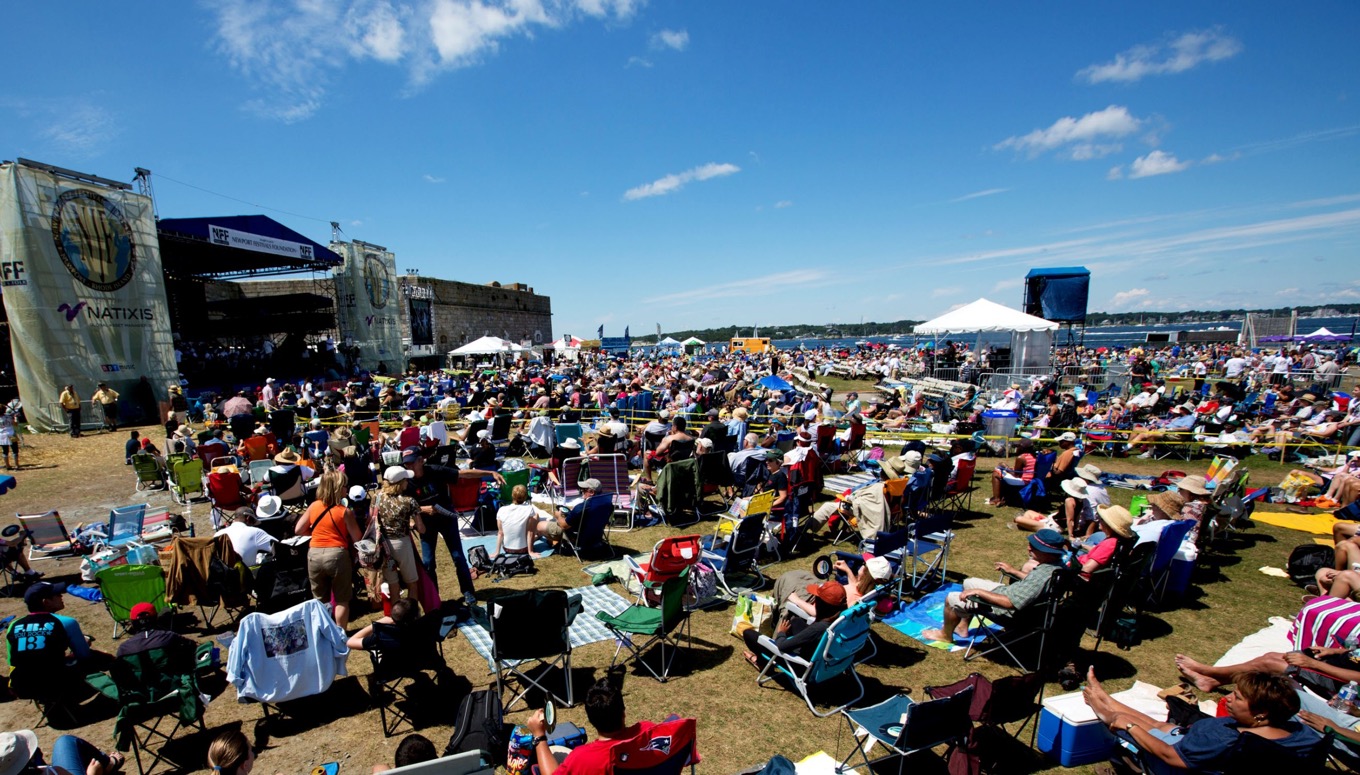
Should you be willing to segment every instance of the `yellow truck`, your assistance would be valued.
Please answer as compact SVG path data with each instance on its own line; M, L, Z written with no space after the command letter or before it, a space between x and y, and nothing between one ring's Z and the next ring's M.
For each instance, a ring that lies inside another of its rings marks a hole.
M729 348L730 352L738 352L761 353L773 349L770 338L754 337L748 337L746 338L734 338L730 339Z

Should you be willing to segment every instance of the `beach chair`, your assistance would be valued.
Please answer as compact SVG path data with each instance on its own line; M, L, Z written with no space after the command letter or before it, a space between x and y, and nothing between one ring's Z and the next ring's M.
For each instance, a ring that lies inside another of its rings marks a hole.
M428 761L387 770L383 775L494 775L496 768L487 758L488 754L478 750L459 753Z
M610 749L610 763L605 775L634 772L648 775L681 775L687 768L692 775L700 758L697 752L697 726L695 718L672 718L655 725L632 738L615 743Z
M132 463L136 477L135 492L153 489L164 489L166 482L164 473L155 457L146 453L139 452L132 456Z
M260 484L267 489L270 485L268 474L268 470L272 467L273 463L271 459L266 459L262 460L253 460L248 463L247 470L247 476L251 484Z
M954 534L951 529L952 517L948 514L925 517L912 523L906 529L906 542L901 551L900 560L904 569L904 579L907 575L905 569L910 559L910 585L913 592L920 594L931 586L937 586L946 582L948 560Z
M141 542L147 504L142 503L111 509L105 542L109 547L122 548Z
M656 608L635 604L615 615L600 610L595 615L614 636L617 643L615 654L611 660L610 670L614 669L621 651L626 648L631 652L621 665L634 661L640 664L660 682L667 682L675 655L682 646L682 641L690 641L689 622L690 615L684 605L684 597L688 587L689 569L663 583L660 589L661 604ZM641 657L655 645L660 647L660 671L654 669ZM634 635L647 638L640 646L633 640ZM667 646L672 650L667 657Z
M554 427L556 442L559 445L567 439L572 438L580 442L584 442L584 434L582 426L578 421L573 423L558 423Z
M146 514L143 519L141 541L150 544L168 543L174 536L177 530L178 515L172 515L168 509L162 508ZM190 523L187 528L192 536L193 527Z
M1064 599L1071 588L1076 574L1069 569L1059 568L1052 573L1040 598L1020 611L980 603L978 614L1001 627L1000 631L993 630L988 636L972 639L965 652L964 660L968 661L997 652L1004 653L1017 667L1026 672L1038 671L1044 666L1050 637L1054 632ZM1033 663L1028 662L1017 653L1017 645L1037 638L1038 646ZM989 644L985 649L976 650L980 641Z
M520 691L501 707L508 713L522 700L535 688L566 706L574 705L571 659L572 651L569 629L583 609L580 595L571 595L560 589L530 589L508 593L488 602L489 631L492 642L492 660L497 693L501 695L518 683ZM545 673L553 669L561 670L566 693L560 694L544 686Z
M790 681L792 689L802 697L812 713L818 717L827 717L848 707L864 697L864 686L854 668L858 654L869 642L872 602L863 601L842 612L824 633L810 658L804 659L794 654L785 654L779 650L773 639L762 635L757 642L772 655L765 663L757 679L758 685L763 685L781 675ZM818 712L809 695L809 690L847 673L855 682L857 693L852 699L826 712Z
M500 487L499 494L499 505L507 505L512 503L512 494L515 486L522 485L528 489L533 471L527 468L516 471L502 471L504 482Z
M194 459L191 454L180 452L173 452L165 454L165 462L168 470L172 470L177 463Z
M579 481L583 475L583 471L586 461L584 457L564 459L559 474L560 486L557 493L558 505L562 504L569 500L581 497L581 492L579 486Z
M129 626L131 608L139 603L150 603L156 607L157 616L173 607L166 598L166 583L164 571L160 565L116 565L99 570L95 575L95 580L103 595L105 606L114 623L113 636L115 640Z
M34 515L16 515L21 527L27 535L29 544L28 555L29 562L46 559L58 559L76 556L72 542L58 511L52 510L44 514Z
M624 532L633 529L635 502L631 487L626 456L622 454L609 454L590 457L589 466L590 475L601 482L601 493L611 495L614 509L609 529Z
M238 508L249 505L247 492L243 486L239 472L229 471L213 471L208 474L207 496L211 505L210 518L215 529L220 528L228 516Z
M1045 481L1057 458L1057 453L1053 451L1048 451L1036 455L1033 477L1030 481L1017 489L1006 486L1007 491L1016 492L1016 497L1022 506L1029 509L1040 510L1047 501L1048 495L1045 485Z
M204 493L202 461L196 460L190 460L177 463L173 466L170 481L171 497L180 504L187 504L192 496L200 496Z
M1043 676L1040 672L1006 676L993 681L977 673L973 673L963 679L946 686L938 687L926 686L923 691L934 700L953 696L966 689L971 689L973 694L968 716L975 725L969 732L966 743L953 749L950 756L951 761L960 756L981 764L993 764L997 762L978 762L983 746L982 733L988 731L1006 734L1005 725L1023 721L1013 736L1018 737L1029 723L1037 718L1041 709L1040 699L1044 686ZM970 766L967 771L977 771L976 767ZM1037 731L1037 723L1032 731L1032 737Z
M760 589L766 581L758 561L758 554L763 542L766 513L749 513L735 525L728 536L717 535L705 537L700 561L715 572L720 585L733 597ZM739 572L745 572L754 577L750 585L734 587L729 577Z
M157 764L164 760L164 748L180 730L196 726L201 731L207 731L203 719L205 707L196 677L197 659L193 648L156 648L118 658L111 664L108 674L94 674L85 679L90 686L118 705L119 713L114 726L118 749L132 748L140 775L155 770ZM160 726L167 719L174 719L174 724L167 733ZM142 751L152 755L149 764L142 762ZM159 744L154 752L150 747L157 739Z
M612 496L606 493L599 493L586 502L580 522L577 526L575 540L564 533L564 541L579 561L584 561L584 556L608 555L611 559L616 553L608 539L608 527L614 510Z
M239 446L239 451L242 458L245 462L268 461L271 457L269 440L263 436L251 436L243 439Z
M1148 601L1160 605L1165 598L1171 574L1171 566L1185 538L1196 523L1192 520L1183 520L1177 519L1169 522L1162 530L1157 542L1157 549L1146 576L1149 583Z
M854 745L836 772L846 770L857 753L864 764L863 772L884 772L883 764L896 759L899 773L903 772L907 757L947 744L952 752L972 731L970 711L975 691L970 685L951 695L919 703L902 693L870 707L842 712L850 728ZM876 743L886 748L886 754L872 761L867 753Z
M965 459L958 461L954 479L948 482L946 487L931 507L934 511L953 514L956 518L966 511L971 511L971 497L977 488L972 486L972 482L977 461Z

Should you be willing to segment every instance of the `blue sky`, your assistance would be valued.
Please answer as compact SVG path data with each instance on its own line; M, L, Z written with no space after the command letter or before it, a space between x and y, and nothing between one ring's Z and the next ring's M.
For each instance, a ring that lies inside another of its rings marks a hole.
M1018 307L1023 276L1030 267L1082 264L1093 270L1090 310L1117 311L1360 301L1360 5L1353 2L1104 4L688 3L635 0L222 0L210 3L16 3L5 6L10 35L0 57L0 157L21 156L128 181L135 165L150 168L162 217L263 212L324 243L334 218L349 236L391 247L401 268L468 282L525 282L553 298L555 334L636 333L709 326L926 318L981 296Z

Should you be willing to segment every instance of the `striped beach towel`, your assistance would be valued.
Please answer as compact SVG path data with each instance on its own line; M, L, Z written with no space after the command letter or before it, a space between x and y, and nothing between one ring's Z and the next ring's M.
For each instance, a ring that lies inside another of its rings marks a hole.
M1360 634L1360 604L1346 599L1323 596L1310 601L1303 606L1295 617L1290 639L1296 651L1316 647L1354 647Z

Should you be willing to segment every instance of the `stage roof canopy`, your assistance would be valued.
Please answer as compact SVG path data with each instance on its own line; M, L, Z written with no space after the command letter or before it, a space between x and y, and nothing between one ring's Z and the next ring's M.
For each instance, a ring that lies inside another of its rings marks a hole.
M167 276L176 278L231 279L315 271L327 271L342 264L342 258L324 246L264 215L239 215L195 218L162 218L157 223L163 265Z

